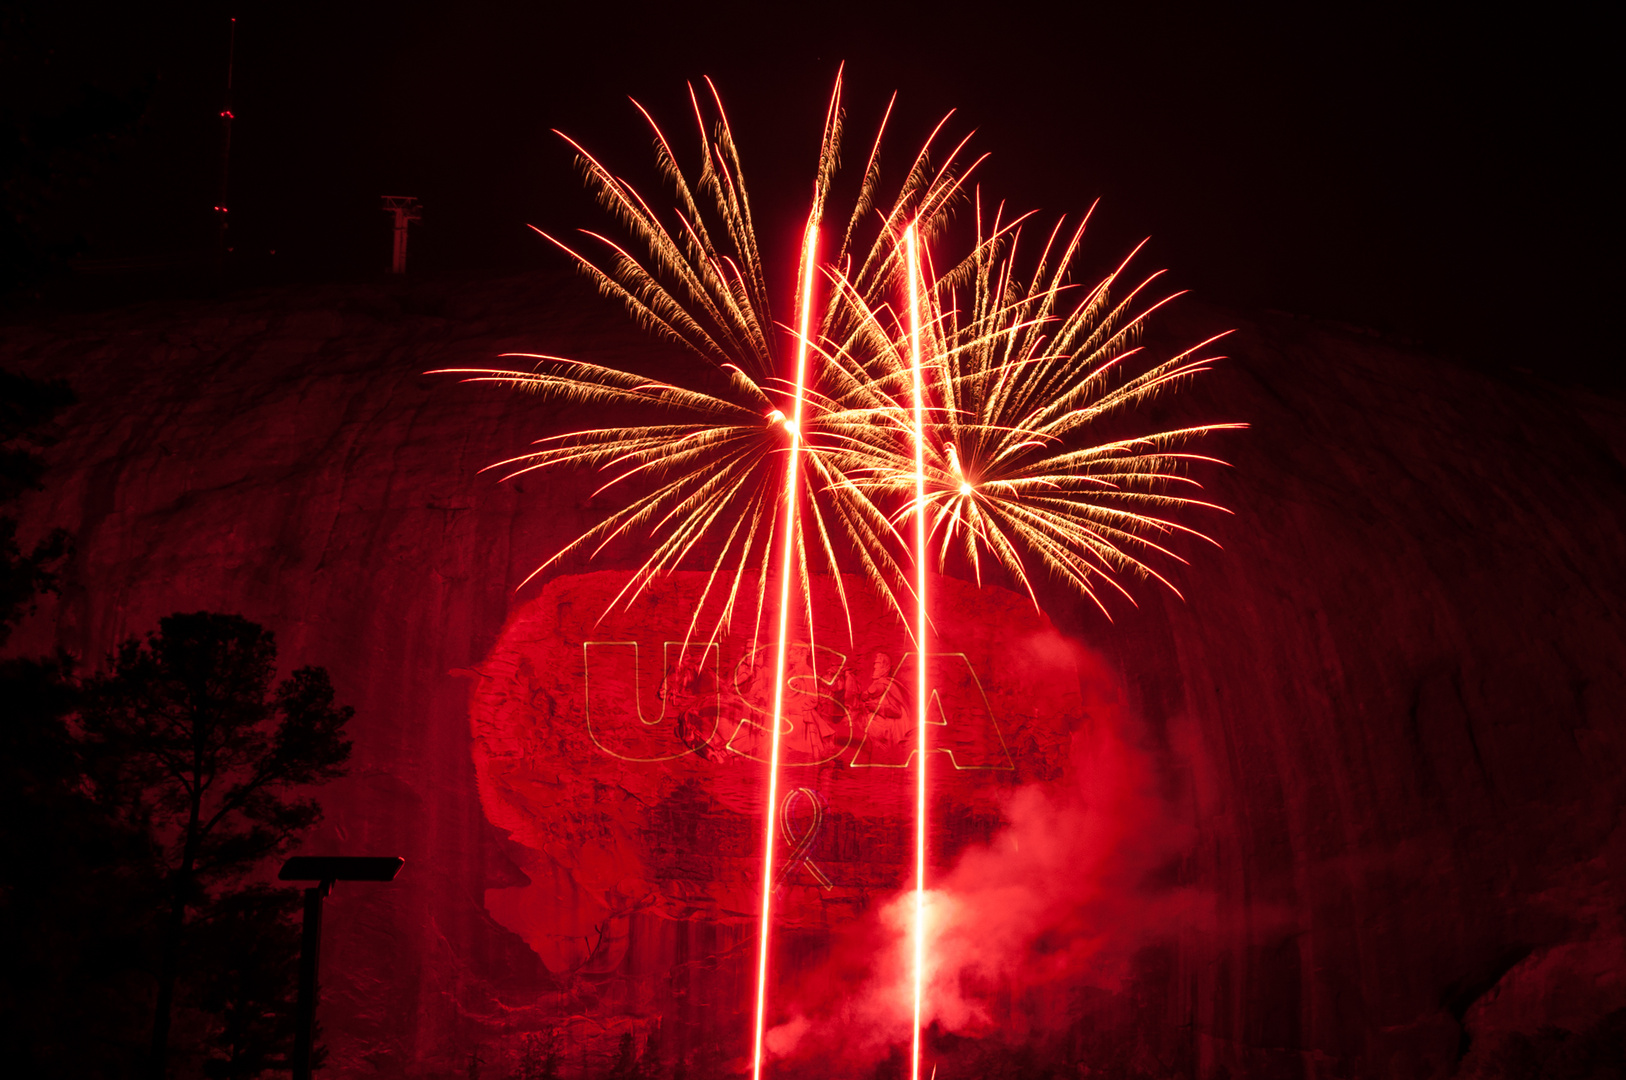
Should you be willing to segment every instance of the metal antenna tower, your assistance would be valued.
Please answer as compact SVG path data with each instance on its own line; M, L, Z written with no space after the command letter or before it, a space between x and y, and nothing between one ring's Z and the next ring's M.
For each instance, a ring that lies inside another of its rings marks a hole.
M229 185L229 168L232 126L234 115L231 106L231 96L234 66L236 17L231 17L230 22L225 96L219 116L222 122L223 134L220 165L220 178L217 204L213 207L217 223L217 270L223 268L225 256L228 251Z

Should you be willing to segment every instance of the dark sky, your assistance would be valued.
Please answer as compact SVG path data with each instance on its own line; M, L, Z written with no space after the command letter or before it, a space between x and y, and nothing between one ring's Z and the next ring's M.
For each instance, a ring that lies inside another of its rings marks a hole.
M625 97L635 95L686 137L683 80L711 74L731 111L765 232L794 230L811 171L825 98L839 61L847 63L850 159L894 89L901 91L893 161L946 109L990 153L983 186L1020 207L1076 213L1101 197L1094 251L1103 259L1150 235L1148 266L1168 266L1174 282L1213 302L1333 318L1405 336L1478 365L1514 365L1557 378L1615 384L1618 348L1607 322L1620 278L1605 256L1618 235L1617 180L1603 161L1620 128L1606 27L1587 16L1526 7L1439 14L1303 5L1276 11L1081 5L1060 9L872 4L645 7L606 3L265 3L120 6L35 1L4 4L9 203L38 188L25 220L55 253L105 261L206 248L217 175L228 16L238 16L231 193L234 255L245 274L309 280L377 274L389 257L381 193L417 195L427 211L413 238L413 272L427 275L563 265L524 226L567 228L596 216L552 127L569 131L633 177L648 177L648 140Z

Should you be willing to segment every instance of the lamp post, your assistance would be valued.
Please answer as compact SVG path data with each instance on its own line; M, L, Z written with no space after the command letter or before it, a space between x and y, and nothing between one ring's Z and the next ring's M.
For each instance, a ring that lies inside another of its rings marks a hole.
M315 1014L318 994L318 969L323 902L338 881L361 881L388 882L394 879L404 864L400 857L296 856L286 860L278 875L281 881L315 881L317 885L305 889L300 960L295 1045L291 1066L294 1080L311 1080Z

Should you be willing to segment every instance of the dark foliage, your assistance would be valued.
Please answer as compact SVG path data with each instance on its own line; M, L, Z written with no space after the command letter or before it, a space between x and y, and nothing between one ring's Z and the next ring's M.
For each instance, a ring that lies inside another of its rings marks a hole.
M0 506L9 505L26 491L39 489L45 466L39 450L55 440L53 425L57 415L74 400L66 383L38 381L0 370ZM68 536L58 528L37 541L27 555L22 552L17 539L19 521L9 514L0 514L0 645L4 645L17 622L32 611L38 593L56 591L56 569L68 550Z
M517 1080L561 1080L562 1057L561 1052L561 1041L557 1031L550 1031L528 1033L524 1038L519 1059Z
M183 967L194 972L192 1004L219 1022L203 1040L212 1054L204 1063L204 1075L222 1080L256 1077L269 1069L286 1067L286 1048L293 1043L295 1023L292 993L296 985L299 948L298 891L253 886L224 896L201 913L189 931Z
M0 691L7 703L0 729L0 813L9 824L0 834L0 1037L16 1075L122 1076L143 1051L140 1033L151 1014L151 912L159 901L155 882L136 869L150 864L154 854L148 834L103 812L84 787L83 749L67 725L77 694L59 662L13 659L0 664Z
M337 706L326 670L304 667L273 688L276 654L273 634L239 616L202 612L168 616L145 642L133 639L121 645L107 670L87 683L80 713L98 802L109 815L150 837L157 856L151 876L161 881L165 908L158 936L158 977L149 1074L163 1076L173 1008L185 958L190 912L231 922L256 919L263 928L281 919L275 901L236 891L244 876L286 847L320 818L319 806L299 790L341 775L351 747L341 732L353 711ZM225 1061L248 1070L263 1047L276 1046L281 1028L274 1018L247 1015L265 995L288 983L287 975L240 954L236 962L254 970L216 969L203 997L226 1011Z
M1484 1075L1500 1080L1626 1080L1626 1009L1611 1012L1585 1031L1573 1032L1559 1027L1544 1027L1532 1035L1515 1033L1504 1036L1487 1064Z
M639 1080L636 1041L631 1031L623 1033L618 1046L617 1055L607 1072L603 1074L606 1080Z
M666 1073L664 1066L660 1027L658 1023L649 1033L639 1054L636 1075L642 1080L664 1080Z
M248 1077L282 1065L292 1030L292 1000L298 951L297 892L242 885L242 879L318 819L319 809L295 790L339 775L350 749L341 732L351 710L335 706L326 672L303 667L272 689L276 652L271 634L236 616L203 613L167 618L148 642L126 642L105 671L81 685L69 657L0 660L0 813L9 824L0 834L0 1035L7 1065L21 1074L121 1078L150 1053L153 1028L165 1029L178 993L212 1077ZM67 387L0 372L0 508L40 486L57 416L73 399ZM19 520L0 515L0 645L55 581L69 542L62 530L51 531L25 554L18 545Z
M108 670L87 683L83 717L86 734L100 751L101 773L96 778L103 800L169 837L174 864L187 863L200 886L242 874L318 819L315 802L290 795L292 789L341 776L350 748L341 731L353 710L334 706L332 686L324 669L303 667L272 690L276 652L273 634L239 616L202 612L168 616L145 642L134 639L122 643Z
M75 685L64 662L14 659L0 664L0 684L9 705L0 728L0 813L28 827L0 830L0 922L6 929L0 968L0 1038L28 1075L129 1076L134 1063L150 1057L155 1032L168 1041L170 1014L177 1013L208 1077L251 1077L283 1066L291 1042L298 950L298 892L242 882L319 818L318 807L294 789L339 775L350 749L341 732L351 710L335 706L325 671L303 668L272 688L275 652L270 633L238 617L201 613L167 618L148 643L127 642L105 673Z
M664 1065L659 1026L651 1030L640 1049L635 1034L629 1031L623 1033L618 1043L616 1056L606 1072L601 1074L604 1080L667 1080L669 1074Z
M85 750L69 720L80 702L69 659L12 658L0 664L0 813L7 824L0 832L0 1037L8 1065L26 1075L119 1075L139 1050L128 1036L150 1012L147 938L144 932L155 896L149 882L131 870L151 861L150 837L103 812L87 789ZM0 372L0 508L41 485L45 466L39 451L55 440L55 418L73 399L66 385ZM55 589L57 568L68 547L65 533L53 530L25 555L17 544L18 519L0 514L0 645L32 607L40 592Z

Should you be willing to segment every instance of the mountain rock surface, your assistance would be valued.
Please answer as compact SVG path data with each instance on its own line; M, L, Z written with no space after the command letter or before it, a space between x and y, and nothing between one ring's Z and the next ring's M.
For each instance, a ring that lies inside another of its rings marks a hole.
M1146 584L1102 613L1058 594L1042 596L1045 615L970 595L960 617L996 647L1001 626L1067 640L1078 682L1051 674L1031 685L1056 725L1013 757L1036 762L1019 782L1056 785L1106 759L1075 733L1103 723L1145 781L1132 847L1158 859L1102 862L1146 908L1183 895L1163 923L1123 927L1132 948L1083 972L1031 1038L1111 1076L1391 1077L1502 1076L1511 1061L1618 1043L1626 1012L1626 862L1626 406L1522 377L1492 377L1347 328L1279 315L1248 317L1194 308L1154 332L1153 350L1235 325L1224 363L1160 405L1167 419L1247 421L1212 449L1231 466L1203 471L1208 496L1232 511L1192 521L1219 544L1183 543L1172 580L1185 599ZM78 396L25 522L70 529L77 541L62 589L13 638L15 651L68 650L90 664L175 610L236 611L274 630L285 663L326 665L355 716L352 772L320 793L327 817L305 851L404 855L407 868L391 886L342 885L326 906L323 1020L333 1077L462 1075L475 1054L493 1076L513 1069L527 1032L561 1031L567 1069L603 1066L628 1030L705 1074L744 1054L755 931L728 892L662 893L661 882L745 873L726 858L619 876L588 858L591 782L558 770L608 768L560 750L522 779L572 792L567 799L494 803L493 761L520 754L493 680L524 660L515 633L559 622L538 604L575 580L591 600L629 559L625 552L520 586L535 567L595 520L593 475L498 479L481 468L594 415L426 370L497 366L500 352L547 352L636 367L668 356L573 280L525 276L492 280L286 288L0 327L0 367L69 380ZM756 834L707 833L709 790L673 780L650 798L670 836L689 828L745 852ZM989 795L982 818L968 813L942 874L1018 833L1019 803ZM786 972L820 970L829 938L812 915L786 932ZM1024 939L1021 971L1070 946L1065 927ZM876 914L895 885L878 872L842 919ZM852 844L908 846L883 815L854 831Z

